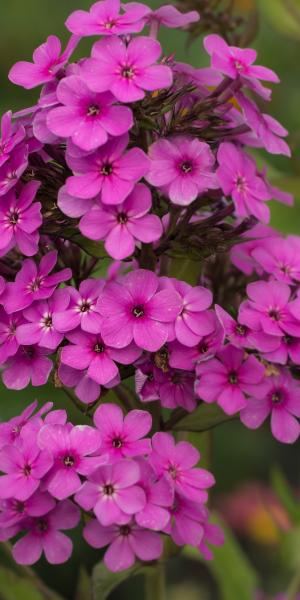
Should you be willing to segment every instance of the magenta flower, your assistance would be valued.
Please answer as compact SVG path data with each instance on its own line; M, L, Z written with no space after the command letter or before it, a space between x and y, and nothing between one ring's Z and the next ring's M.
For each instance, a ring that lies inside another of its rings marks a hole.
M157 33L159 25L163 25L169 28L182 28L186 27L191 24L199 21L200 17L199 13L196 11L191 11L183 13L178 10L172 5L164 5L151 12L151 14L147 16L147 20L150 24L150 35L153 36Z
M81 480L78 474L86 475L105 462L106 457L100 456L91 456L99 449L101 441L99 433L95 428L84 425L79 425L71 428L67 425L45 425L40 430L38 436L38 444L41 449L46 449L51 454L53 466L47 477L46 482L47 489L51 495L60 500L63 500L78 491L81 486Z
M191 347L198 343L202 337L211 334L214 329L215 323L213 313L207 310L210 306L212 302L212 293L207 289L201 286L197 286L193 287L186 283L172 278L162 277L160 281L162 289L173 289L182 297L182 308L180 313L175 320L174 328L176 339L182 344L186 346Z
M46 403L34 416L33 414L39 404L35 401L27 406L20 415L14 417L8 421L0 423L0 449L6 445L13 445L22 432L23 428L29 421L32 423L37 419L39 420L41 415L49 411L52 407L52 403Z
M66 22L66 26L71 32L80 36L84 36L101 35L105 36L116 35L123 35L140 32L143 28L145 23L144 18L150 11L149 7L140 3L135 2L121 5L119 0L101 0L92 5L89 12L80 10L74 11L68 18Z
M145 98L145 91L154 91L172 86L172 71L168 66L156 64L162 52L161 46L158 41L142 36L134 38L127 45L119 38L114 36L109 38L104 38L94 44L92 51L92 58L87 60L83 66L83 74L88 86L95 92L111 91L120 102L133 102Z
M0 140L0 167L9 159L11 151L24 139L25 135L25 128L21 125L12 125L12 111L7 111L1 118L1 125L0 129L1 133Z
M61 353L61 362L72 368L82 370L87 368L87 376L94 380L98 385L106 385L111 381L118 376L119 371L115 361L122 364L131 364L141 355L141 351L133 342L125 348L118 349L110 347L104 343L100 335L86 333L79 330L67 334L66 337L72 344L63 347Z
M280 82L278 77L271 69L253 64L256 59L257 55L256 51L248 48L244 49L228 45L219 35L212 34L205 37L204 42L204 46L206 50L211 57L211 66L232 79L236 79L242 76L243 82L251 79L269 81L275 83Z
M78 290L71 286L67 288L68 293L70 297L70 304L63 309L56 311L53 317L53 326L59 331L64 332L73 330L80 326L82 330L92 333L99 332L103 319L98 313L96 305L99 295L104 286L104 280L98 279L89 279L81 282Z
M140 479L139 484L145 492L146 502L145 507L135 515L135 519L138 525L155 531L159 531L165 528L170 520L170 514L169 509L173 503L174 493L173 486L167 478L163 476L158 478L154 470L146 459L140 458L138 462L140 469Z
M35 387L41 386L46 384L53 366L52 361L46 355L51 353L50 349L41 348L37 346L29 346L20 346L15 355L7 359L2 375L2 379L5 386L9 389L20 390L25 388L31 383Z
M159 534L155 532L144 529L133 523L129 523L124 525L103 527L95 520L89 522L85 527L83 534L86 541L94 548L102 548L109 545L104 556L104 562L108 569L113 572L117 572L132 567L136 558L143 561L150 561L158 559L161 555L163 550L163 543Z
M256 349L262 352L269 352L277 349L280 343L278 338L263 332L262 330L254 331L245 325L235 321L231 315L224 310L221 306L215 304L215 310L218 318L223 328L229 342L234 346L238 348L251 348Z
M300 282L300 237L291 235L284 239L280 240L280 243L274 243L274 241L266 240L263 245L259 245L252 251L251 255L262 268L267 273L271 275L276 279L290 285Z
M208 358L212 358L222 348L224 340L224 331L214 315L215 326L214 330L210 335L204 336L196 346L190 347L183 346L183 345L176 341L172 342L168 344L169 358L169 365L175 369L181 369L189 371L194 371L196 364L207 360Z
M290 310L290 304L291 291L288 285L284 283L276 281L265 282L263 281L258 281L247 285L247 292L249 299L240 306L239 315L239 321L243 324L257 331L261 329L268 334L281 337L287 334L288 335L300 337L300 329L299 316L297 321Z
M48 493L44 493L37 490L34 494L24 501L12 499L3 500L0 504L0 528L7 528L29 517L39 517L44 515L54 508L56 504L55 500Z
M198 547L198 549L202 555L204 559L208 561L214 558L213 552L209 546L212 545L218 547L222 546L224 544L225 540L224 534L221 528L217 525L213 523L206 522L203 523L204 535Z
M53 460L48 450L41 450L31 435L22 436L21 443L17 446L8 445L1 448L0 461L0 470L5 474L0 477L0 499L14 498L21 501L27 500L38 488L42 479L52 466Z
M99 312L105 317L101 332L105 343L114 347L123 348L129 345L133 340L139 348L154 352L161 348L168 339L169 331L168 325L175 320L181 309L182 304L180 296L174 290L166 290L158 291L159 280L153 272L141 269L130 273L123 279L122 283L112 282L106 286L98 301Z
M23 265L21 269L17 274L14 283L7 284L3 301L5 309L9 314L28 307L35 301L49 298L53 293L58 284L71 278L73 272L68 268L64 269L51 275L48 275L53 269L57 261L57 251L50 251L41 260L39 266L32 260L27 259L23 261Z
M197 502L205 502L207 499L207 493L205 490L213 485L215 481L213 475L205 469L194 467L199 462L200 456L198 450L189 443L183 441L176 444L172 434L159 432L152 437L152 444L153 450L149 458L149 461L156 471L158 475L165 475L173 485L175 491L180 495Z
M270 216L269 208L265 205L265 201L270 200L271 195L261 177L257 175L255 161L231 143L227 142L220 144L217 156L219 164L217 171L217 175L222 189L225 194L231 197L234 203L237 216L242 217L253 215L265 223L268 223Z
M103 404L98 407L94 415L94 422L101 435L101 452L108 455L111 462L124 458L146 455L151 452L151 442L149 438L141 439L150 431L152 424L152 420L151 416L148 412L139 410L132 410L124 417L120 407L113 404Z
M112 465L104 465L91 474L88 479L77 493L74 500L85 510L92 510L102 526L106 526L116 524L121 524L130 520L130 516L138 512L144 508L146 501L145 493L142 488L137 485L140 475L140 470L138 464L133 461L127 460L121 460Z
M80 517L80 511L70 500L61 501L52 511L43 516L28 520L26 524L28 531L25 536L20 539L15 543L12 551L14 560L19 564L31 565L39 560L44 551L47 561L51 564L60 564L66 562L71 556L73 545L70 539L59 530L72 529L79 523Z
M156 368L154 370L154 375L157 385L158 396L163 407L173 409L180 406L190 413L197 407L197 401L194 389L194 383L195 379L194 374L181 370L170 369L166 372ZM185 352L186 348L184 348L183 355Z
M127 132L133 125L132 111L128 107L114 105L115 99L110 92L99 94L91 92L82 78L74 75L63 79L59 84L56 92L58 101L63 105L50 111L47 117L47 125L51 132L60 137L66 138L70 137L75 144L84 150L89 151L95 150L107 142L108 135L119 136Z
M251 395L254 390L258 389L263 379L265 371L265 367L253 356L244 359L244 351L228 344L224 349L219 352L216 358L210 360L202 363L197 366L196 371L198 378L195 385L195 391L202 400L209 403L216 402L220 405L226 414L233 415L245 407L247 403L245 394Z
M138 148L133 148L124 153L128 143L128 137L126 134L116 140L112 140L93 154L86 157L76 158L69 157L69 165L76 175L68 178L66 184L66 189L69 194L79 198L86 199L94 198L101 193L101 201L105 204L121 204L133 189L137 181L143 177L147 172L149 167L149 160L142 150Z
M23 311L23 316L27 322L17 327L16 335L18 343L26 346L27 345L37 344L42 347L55 350L64 338L63 334L57 331L53 323L53 318L55 313L67 308L69 304L70 297L66 289L57 289L48 300L42 300L38 301Z
M82 199L68 193L66 184L59 189L57 199L57 204L60 209L64 214L73 218L80 217L86 213L95 205L96 199L94 198L86 199Z
M3 308L1 306L0 311L0 366L6 361L8 357L15 355L19 347L16 337L16 330L19 325L24 322L22 314L17 314L7 315Z
M78 43L79 39L76 35L71 37L65 50L61 55L61 44L59 39L55 35L50 35L45 42L34 51L33 56L33 63L22 61L16 63L11 69L9 73L9 78L12 83L19 85L27 89L31 89L35 87L52 81L70 57Z
M142 364L136 369L135 374L135 385L136 391L140 398L142 402L150 402L154 401L159 400L159 385L155 378L154 374L156 369L152 361L148 360Z
M37 253L39 236L38 229L42 225L41 204L38 202L33 202L40 184L38 181L32 181L23 187L18 197L13 189L6 196L2 197L0 211L0 253L7 252L16 245L25 256L31 256Z
M204 535L203 521L207 514L207 511L201 503L192 501L185 497L178 494L176 494L171 510L171 519L168 525L165 529L165 532L169 534L176 545L181 546L187 544L196 547L200 544Z
M97 206L82 217L79 227L82 234L91 239L96 240L105 240L105 248L109 255L116 260L120 260L132 255L135 249L135 243L140 242L149 243L157 241L161 237L163 230L161 221L158 216L148 214L152 206L152 201L151 194L148 188L142 184L138 184L122 204L116 206L103 206L103 208Z
M300 418L300 388L298 383L293 379L289 373L283 371L277 376L272 376L265 378L264 384L258 388L254 395L248 400L247 405L240 413L240 417L243 424L252 429L259 428L269 415L271 416L271 430L274 437L281 442L286 443L294 443L300 435L300 426L298 421L295 417Z
M28 165L28 147L24 145L20 145L15 148L13 152L5 163L0 166L0 197L6 194L16 185L23 174Z
M300 341L299 337L293 337L289 335L286 335L282 337L278 337L272 336L272 337L277 340L278 345L273 351L264 352L263 358L272 363L278 363L284 366L288 361L289 358L295 365L300 365Z
M173 203L184 206L188 205L200 195L209 189L216 189L218 185L213 169L215 162L215 158L207 143L189 137L177 136L170 140L164 139L159 140L150 146L149 151L149 156L151 160L150 170L146 177L148 182L163 189Z

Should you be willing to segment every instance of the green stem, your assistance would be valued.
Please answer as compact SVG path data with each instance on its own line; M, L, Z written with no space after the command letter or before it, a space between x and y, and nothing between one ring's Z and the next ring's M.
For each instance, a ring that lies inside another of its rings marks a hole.
M158 562L153 568L149 569L145 576L145 600L166 600L167 597L166 592L165 566L163 562Z

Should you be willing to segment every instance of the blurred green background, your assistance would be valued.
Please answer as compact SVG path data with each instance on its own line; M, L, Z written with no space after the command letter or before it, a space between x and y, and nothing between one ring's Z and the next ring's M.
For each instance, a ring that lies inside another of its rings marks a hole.
M291 447L277 444L272 438L268 426L256 432L249 432L237 422L231 422L214 431L213 438L212 469L218 482L213 501L221 513L225 506L230 523L234 526L245 555L240 555L230 539L225 549L217 553L217 565L207 567L189 557L171 560L168 571L169 588L167 597L172 600L249 600L239 582L234 582L236 571L245 569L245 578L252 579L252 566L258 573L258 587L264 587L270 594L286 587L294 567L295 553L300 561L300 536L295 537L291 561L285 545L281 544L282 532L289 520L288 505L292 498L284 502L284 495L290 493L281 481L276 516L271 518L267 487L271 487L271 473L278 493L278 477L274 476L274 466L279 467L289 481L296 496L300 485L300 441ZM299 117L300 97L300 0L258 0L259 22L258 34L253 44L259 53L258 64L263 64L275 70L283 82L274 88L273 100L267 110L291 131L289 140L293 151L293 160L262 155L263 160L267 162L270 176L275 183L295 194L295 207L292 211L278 204L273 206L273 224L285 232L300 233L300 121ZM65 41L68 36L63 24L69 13L78 8L89 8L90 0L2 0L0 7L0 76L1 82L0 105L1 112L30 106L36 97L36 91L28 92L9 83L6 72L18 60L31 60L32 50L53 32ZM72 561L66 565L54 568L41 561L37 568L42 577L67 599L88 600L85 572L79 569L82 561L88 571L100 559L100 553L92 550L77 536ZM16 393L7 391L1 387L0 417L1 421L20 412L28 401L37 398L41 403L51 398L57 407L67 405L62 393L49 387ZM164 30L160 36L166 53L176 53L177 58L199 67L208 65L208 59L203 51L201 38L186 48L186 33ZM0 569L0 600L40 600L31 587L14 587L14 582L7 577L7 572ZM123 585L110 596L114 599L141 599L142 581L138 579ZM246 18L253 13L254 4L253 0L235 0L236 7ZM213 576L220 582L220 568L229 579L229 591L221 593ZM5 567L13 568L9 558L3 553L2 562ZM251 486L243 490L243 485L250 482ZM242 490L235 503L236 491ZM79 417L73 408L73 419ZM152 6L161 4L152 2Z

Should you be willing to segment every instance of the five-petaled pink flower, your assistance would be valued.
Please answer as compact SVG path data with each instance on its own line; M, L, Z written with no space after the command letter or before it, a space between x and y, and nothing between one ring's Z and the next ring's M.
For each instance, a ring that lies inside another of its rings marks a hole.
M73 33L80 36L84 36L101 35L105 36L118 35L125 35L139 32L143 29L145 22L145 16L150 12L150 8L143 4L136 2L121 5L120 0L100 0L91 6L89 12L81 10L74 11L68 18L66 22L66 27Z

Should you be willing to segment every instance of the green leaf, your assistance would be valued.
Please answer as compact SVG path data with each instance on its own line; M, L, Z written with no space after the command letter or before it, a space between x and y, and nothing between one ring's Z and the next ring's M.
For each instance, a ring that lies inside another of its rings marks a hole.
M76 591L75 600L90 600L91 596L91 579L85 567L81 566L78 578Z
M300 526L299 526L284 534L283 539L281 546L281 555L283 562L289 569L294 570L300 570Z
M271 476L271 480L273 489L280 500L283 506L287 512L293 523L300 523L300 509L299 502L295 500L293 493L289 484L283 474L278 468L273 468Z
M209 404L203 403L192 413L184 417L184 418L174 425L173 430L183 431L200 432L206 431L232 419L236 417L226 415L218 405L214 404Z
M107 258L107 254L102 243L90 240L81 235L76 229L70 229L66 228L62 233L62 237L67 240L68 240L77 245L89 255L95 258Z
M266 17L274 28L281 33L293 39L300 39L300 0L259 0L259 5Z
M116 573L110 572L103 563L99 563L93 570L92 579L92 600L106 600L111 592L117 587L124 581L129 578L143 572L143 568L139 565L135 565L127 570Z
M218 523L222 528L225 534L225 542L223 546L214 548L214 560L205 563L218 584L220 592L220 600L253 600L257 584L258 577L253 567L237 541L229 529L219 518L213 520ZM201 556L197 549L190 547L186 547L183 554L188 557L195 560L202 560Z
M1 600L15 600L19 599L26 600L45 600L45 596L40 593L35 586L34 583L24 577L20 577L10 570L2 567L0 569L0 596Z

